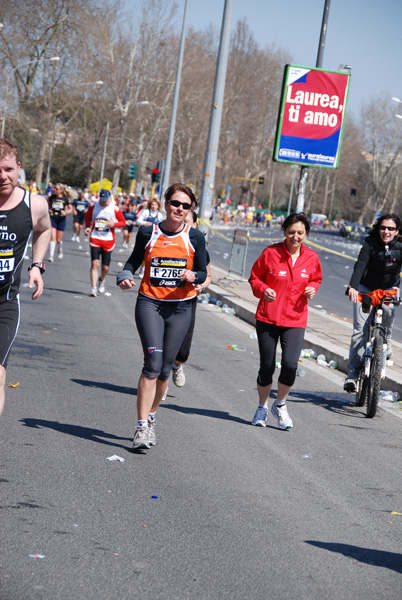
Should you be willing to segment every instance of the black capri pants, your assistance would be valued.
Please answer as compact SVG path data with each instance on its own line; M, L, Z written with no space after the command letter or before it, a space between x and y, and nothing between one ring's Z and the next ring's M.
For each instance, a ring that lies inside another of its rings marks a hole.
M181 363L185 363L188 359L190 352L195 324L197 303L197 299L192 300L191 313L192 313L190 326L178 352L175 360Z
M152 299L139 293L135 309L135 319L144 354L144 365L141 373L150 379L157 378L162 381L166 381L169 377L172 366L184 338L190 327L192 312L192 300L168 302Z
M282 327L256 320L256 327L260 356L260 368L258 374L257 381L258 385L264 387L272 384L275 368L276 350L279 339L282 350L281 369L278 381L284 385L291 387L294 383L298 366L298 362L303 343L305 328L300 328Z
M6 369L9 354L18 331L20 320L20 306L19 297L9 301L0 302L0 364Z

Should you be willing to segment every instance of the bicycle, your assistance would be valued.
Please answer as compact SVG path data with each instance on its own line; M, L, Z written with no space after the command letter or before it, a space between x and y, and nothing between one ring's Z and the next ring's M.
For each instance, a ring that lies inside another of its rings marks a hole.
M387 359L389 329L383 325L383 319L384 313L390 310L389 305L399 306L402 302L400 298L394 297L399 290L376 290L368 294L359 294L359 300L362 304L362 308L363 312L367 313L371 312L363 364L358 377L356 387L356 405L362 408L367 402L366 416L370 418L374 417L377 411L381 385L381 380L385 378L386 363Z

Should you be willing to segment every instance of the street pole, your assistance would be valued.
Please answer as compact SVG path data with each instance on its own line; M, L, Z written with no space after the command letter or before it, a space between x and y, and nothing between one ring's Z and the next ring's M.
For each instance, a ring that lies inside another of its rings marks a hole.
M104 145L104 149L102 163L100 179L99 192L102 188L102 184L103 180L104 170L106 155L108 139L109 127L109 122L107 122L106 132Z
M230 33L233 5L233 0L225 0L224 12L223 16L220 41L215 80L213 99L211 109L209 131L205 158L200 199L199 213L200 225L201 230L208 235L208 221L211 211L211 207L215 184L215 174L221 122L228 57L229 53Z
M293 193L294 183L294 181L296 173L296 165L294 165L292 179L290 194L287 212L287 215L291 214L290 213L291 206Z
M323 59L325 47L325 43L330 7L330 0L325 0L322 22L321 30L316 62L316 68L322 68ZM296 208L296 213L303 212L304 208L306 188L307 188L308 170L308 166L302 166L300 170L299 188L298 192Z
M49 157L47 169L46 180L45 186L45 190L47 189L50 179L50 171L52 156L53 151L54 139L55 133L53 129L52 136L49 152Z
M164 193L169 185L170 172L176 121L178 102L179 96L181 75L183 60L185 40L187 15L187 10L188 0L186 0L184 10L181 36L176 77L175 87L172 108L168 140L165 163L163 175L160 182L161 189L160 190L160 198L162 199Z

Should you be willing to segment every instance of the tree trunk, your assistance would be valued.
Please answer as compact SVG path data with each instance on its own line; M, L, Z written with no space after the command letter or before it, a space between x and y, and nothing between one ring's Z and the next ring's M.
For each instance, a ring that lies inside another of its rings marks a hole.
M36 167L35 181L38 188L40 188L42 181L44 166L46 151L51 133L47 128L41 138L41 145L40 145L38 161Z

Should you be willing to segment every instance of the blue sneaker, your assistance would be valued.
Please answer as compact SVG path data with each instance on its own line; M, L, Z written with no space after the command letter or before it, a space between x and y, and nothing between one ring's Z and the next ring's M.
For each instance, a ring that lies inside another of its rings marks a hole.
M268 408L264 407L258 407L256 412L251 422L252 425L262 427L266 427L266 423L268 415Z

